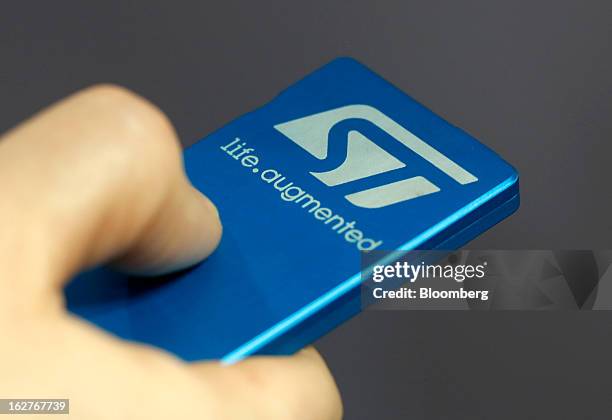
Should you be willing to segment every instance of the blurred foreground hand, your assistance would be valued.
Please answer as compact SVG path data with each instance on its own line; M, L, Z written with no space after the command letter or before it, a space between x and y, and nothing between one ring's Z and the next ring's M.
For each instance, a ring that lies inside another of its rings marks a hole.
M0 398L70 398L70 419L204 419L329 420L341 418L342 408L335 384L320 356L311 348L291 357L257 357L227 367L217 362L187 364L155 348L124 342L67 313L64 306L62 289L66 281L83 269L107 261L132 272L161 273L191 265L210 254L218 244L222 229L215 206L189 184L183 171L181 149L172 126L163 113L147 101L117 86L97 86L77 93L30 118L0 138L0 376Z

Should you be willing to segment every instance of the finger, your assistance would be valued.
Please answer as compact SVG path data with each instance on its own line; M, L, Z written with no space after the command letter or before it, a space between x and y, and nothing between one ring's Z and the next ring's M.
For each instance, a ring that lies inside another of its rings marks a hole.
M165 353L148 347L120 341L99 330L86 326L83 321L63 316L20 320L16 325L12 323L3 330L5 340L0 348L0 367L2 374L0 393L8 398L16 398L26 394L32 398L47 398L51 395L69 397L71 401L70 412L75 418L118 419L146 418L150 420L176 418L182 419L269 420L339 420L342 415L342 408L337 389L323 361L315 351L303 352L291 357L257 357L229 366L213 362L187 365Z
M302 419L337 420L342 418L342 404L337 387L323 359L314 348L309 348L289 357L254 357L233 365L224 365L217 363L199 363L192 366L208 383L214 384L214 401L231 408L230 418L281 419Z
M0 188L5 198L0 205L0 222L4 228L0 233L0 263L5 275L0 277L0 283L10 281L15 285L42 290L57 286L82 268L115 258L126 268L137 271L162 272L190 265L210 254L218 243L221 232L220 222L214 205L190 185L184 174L180 147L171 124L155 106L125 89L112 86L97 86L77 93L41 112L6 134L0 142Z

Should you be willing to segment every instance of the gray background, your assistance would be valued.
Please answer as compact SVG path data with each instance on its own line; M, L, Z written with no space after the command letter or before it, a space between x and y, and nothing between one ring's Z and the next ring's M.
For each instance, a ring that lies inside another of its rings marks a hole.
M518 213L472 243L473 248L612 248L612 195L609 188L612 123L612 1L577 1L287 1L106 1L91 2L29 1L4 2L0 14L0 131L4 131L42 106L90 83L108 81L123 84L155 101L170 115L186 145L268 100L281 89L336 56L349 55L358 58L443 117L473 134L514 164L521 174L522 206ZM612 314L601 312L562 313L366 312L320 341L319 348L327 358L345 397L346 419L608 419L612 413Z

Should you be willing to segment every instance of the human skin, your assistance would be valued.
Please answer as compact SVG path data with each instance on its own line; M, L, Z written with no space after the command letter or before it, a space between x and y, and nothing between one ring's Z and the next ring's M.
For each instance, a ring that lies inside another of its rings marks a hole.
M157 107L124 88L104 84L85 89L41 111L0 137L0 398L70 398L70 418L94 420L99 419L283 419L334 420L343 416L339 392L325 364L316 351L310 348L290 357L256 357L228 366L215 361L185 363L170 354L148 346L125 342L66 312L62 290L66 282L81 269L108 262L126 271L147 274L163 273L191 265L213 252L223 232L215 206L189 184L183 169L181 148L171 123Z

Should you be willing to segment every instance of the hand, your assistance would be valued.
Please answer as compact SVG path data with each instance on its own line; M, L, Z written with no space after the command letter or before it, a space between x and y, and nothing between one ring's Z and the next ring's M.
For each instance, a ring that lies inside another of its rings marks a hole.
M283 419L340 419L342 409L336 386L319 354L309 349L291 357L255 357L228 367L215 362L188 364L160 350L122 341L69 314L64 307L62 288L66 281L86 267L109 261L124 269L144 273L159 273L188 266L212 253L219 240L222 228L214 205L188 183L182 167L181 150L171 124L156 107L130 92L115 86L98 86L76 93L33 117L0 137L0 398L70 398L71 419Z

